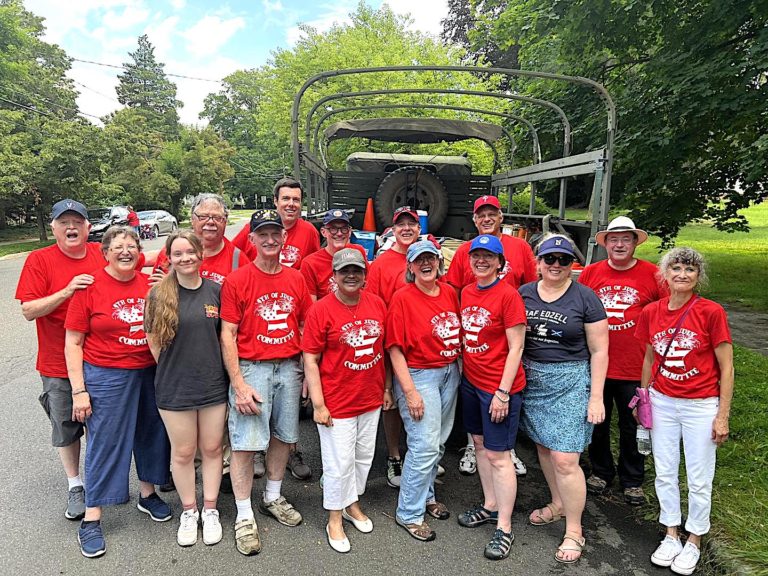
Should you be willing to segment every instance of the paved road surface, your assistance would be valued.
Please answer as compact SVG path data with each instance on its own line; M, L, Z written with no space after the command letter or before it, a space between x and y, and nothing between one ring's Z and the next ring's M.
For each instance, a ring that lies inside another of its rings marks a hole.
M636 515L615 496L588 500L584 520L587 545L582 561L575 567L560 566L552 557L565 524L534 527L527 524L527 512L547 501L545 484L529 442L518 448L530 471L521 481L513 524L516 539L510 559L496 563L483 559L482 552L493 531L489 525L470 530L457 525L455 515L479 500L481 493L478 478L458 475L456 445L450 446L443 462L448 471L437 497L448 505L453 515L448 521L431 521L438 538L432 543L415 542L392 519L398 493L385 485L383 449L375 460L367 493L362 498L363 506L375 523L375 532L366 536L347 526L353 552L343 556L331 551L324 538L325 515L317 475L309 483L286 478L283 494L303 513L305 522L297 528L287 528L257 513L264 546L260 556L245 558L235 551L233 539L234 504L231 496L223 495L220 503L225 539L215 547L206 547L200 538L196 546L184 550L174 543L178 516L168 523L155 523L135 509L138 489L134 474L132 482L132 500L129 504L105 509L103 524L107 540L107 555L91 561L80 556L76 540L77 523L66 520L63 515L66 487L56 453L50 446L50 427L37 401L41 383L34 367L36 348L33 323L25 322L13 295L25 255L0 259L0 312L7 322L0 335L2 350L0 357L2 413L0 445L0 526L0 573L9 575L184 574L297 574L310 575L327 573L376 575L417 574L528 574L633 575L657 574L647 559L656 544L657 525L638 522ZM302 421L302 446L314 471L320 470L318 438L312 422ZM177 515L181 507L175 492L169 497ZM255 496L265 480L256 480Z

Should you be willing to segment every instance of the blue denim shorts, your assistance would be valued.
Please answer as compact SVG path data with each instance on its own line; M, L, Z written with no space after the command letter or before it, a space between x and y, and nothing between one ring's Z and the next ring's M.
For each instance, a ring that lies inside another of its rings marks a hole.
M271 435L285 443L294 443L298 441L300 400L303 377L303 368L298 357L271 361L258 361L240 360L239 367L243 378L262 398L260 415L245 415L238 412L235 406L235 392L232 386L229 390L229 408L228 425L232 451L263 451L267 449Z
M508 416L502 422L496 423L491 421L489 410L493 395L477 388L463 376L460 387L463 410L462 414L465 428L468 433L483 436L483 443L486 449L501 452L514 449L516 445L516 440L522 403L522 393L510 394Z

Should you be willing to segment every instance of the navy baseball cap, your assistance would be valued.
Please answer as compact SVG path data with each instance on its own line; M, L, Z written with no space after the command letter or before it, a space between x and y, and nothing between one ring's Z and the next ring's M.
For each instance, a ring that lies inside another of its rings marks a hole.
M264 226L271 225L277 226L284 229L281 218L276 210L268 209L266 210L258 210L253 213L250 222L250 231L253 232Z
M88 219L88 215L86 207L81 203L71 199L63 199L52 206L52 221L57 219L66 212L74 212L86 219Z
M323 225L326 226L330 223L334 221L342 221L348 224L350 223L350 217L345 210L336 208L327 211L324 217L323 221Z
M560 253L569 255L576 259L577 257L574 251L571 241L567 238L563 236L553 236L544 240L539 246L537 252L538 257L548 254L555 253Z

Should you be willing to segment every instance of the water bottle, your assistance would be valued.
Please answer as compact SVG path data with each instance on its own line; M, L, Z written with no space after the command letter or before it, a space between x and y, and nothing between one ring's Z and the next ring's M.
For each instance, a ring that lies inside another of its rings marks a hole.
M636 437L638 452L642 455L646 456L651 454L652 449L650 431L641 425L638 425L637 428Z

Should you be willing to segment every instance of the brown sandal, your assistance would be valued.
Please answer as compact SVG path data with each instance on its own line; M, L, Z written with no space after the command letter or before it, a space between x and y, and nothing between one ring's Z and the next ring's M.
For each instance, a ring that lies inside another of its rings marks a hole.
M542 508L534 510L529 517L530 524L536 526L541 526L556 522L562 519L562 515L555 507L554 503L548 503ZM552 516L548 518L543 515L547 509L549 510Z
M397 517L396 523L401 526L414 538L420 541L431 541L435 539L436 535L434 531L430 528L426 522L422 522L421 524L406 524Z
M555 560L564 564L575 564L581 557L582 552L586 542L584 537L576 537L565 534L562 543L558 548L555 554ZM571 551L578 552L578 556L572 559L565 559L561 554ZM566 544L570 540L574 544Z
M446 505L442 503L438 502L432 502L426 504L426 512L432 517L440 520L444 520L450 518L450 513Z

